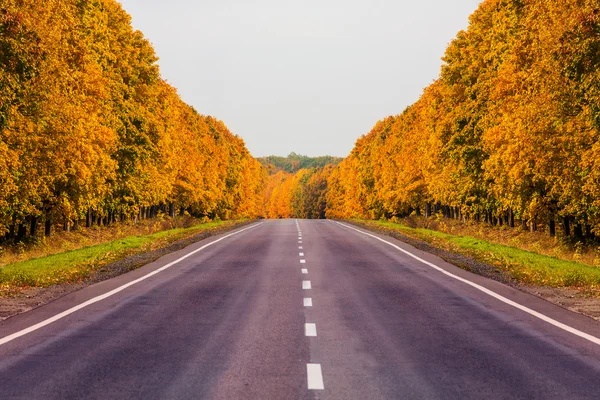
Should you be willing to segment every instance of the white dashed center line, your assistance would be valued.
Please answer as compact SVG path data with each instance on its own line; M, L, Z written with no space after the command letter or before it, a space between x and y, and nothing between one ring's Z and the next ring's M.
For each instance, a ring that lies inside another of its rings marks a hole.
M305 326L305 336L310 337L316 337L317 335L316 324L314 323L306 323Z
M308 390L324 390L324 385L322 373L321 366L320 364L307 364L307 372Z
M324 385L321 364L313 363L307 363L307 385L309 390L324 390ZM295 222L297 228L298 242L299 257L301 257L300 262L302 264L306 264L303 242L303 236L297 219ZM316 323L305 323L305 337L317 337ZM311 290L312 288L311 281L307 280L302 280L302 290ZM303 298L303 307L313 307L312 298ZM301 272L304 276L308 274L308 268L301 268Z

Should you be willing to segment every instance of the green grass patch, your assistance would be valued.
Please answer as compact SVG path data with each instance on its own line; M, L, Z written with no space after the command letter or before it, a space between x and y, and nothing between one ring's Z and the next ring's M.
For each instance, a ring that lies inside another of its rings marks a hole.
M384 221L355 221L379 229L397 231L411 237L420 239L444 249L468 255L508 272L511 277L524 284L557 287L575 287L596 290L600 289L600 269L573 261L562 260L557 258L468 236L458 236L423 228L415 228L400 224Z
M20 287L46 287L57 284L70 283L81 281L100 268L105 265L130 255L160 247L184 238L206 231L229 227L242 221L223 221L200 224L190 227L167 230L144 236L131 236L105 243L79 249L21 262L6 265L0 269L0 295Z

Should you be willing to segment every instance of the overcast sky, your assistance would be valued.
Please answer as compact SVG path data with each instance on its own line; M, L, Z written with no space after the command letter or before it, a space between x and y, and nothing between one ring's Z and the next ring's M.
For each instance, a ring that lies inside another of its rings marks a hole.
M177 88L184 101L192 105L201 113L215 116L244 139L253 156L286 155L292 152L313 156L324 155L347 156L359 136L368 132L377 121L389 115L398 114L418 99L423 89L438 76L445 48L458 32L468 26L468 19L481 0L295 0L122 0L123 7L132 15L134 27L142 31L153 44L159 57L163 77Z

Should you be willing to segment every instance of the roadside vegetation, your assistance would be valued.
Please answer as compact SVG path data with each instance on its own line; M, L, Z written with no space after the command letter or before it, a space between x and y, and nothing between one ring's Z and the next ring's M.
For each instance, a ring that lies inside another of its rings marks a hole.
M261 215L264 168L248 151L242 139L229 131L225 124L213 117L201 115L191 106L183 102L175 89L162 79L153 47L143 34L132 27L130 17L116 0L78 1L5 0L0 3L0 244L25 241L41 232L48 237L61 230L66 231L110 225L119 221L153 219L160 213L172 216L188 213L195 216L221 219L256 218Z
M575 242L600 241L600 68L600 14L597 1L564 0L559 2L485 0L471 17L468 29L461 31L447 49L439 78L425 89L420 99L401 113L378 122L368 134L360 138L349 156L333 170L328 179L327 216L331 218L389 219L406 217L414 213L428 217L441 213L448 218L509 227L516 230L544 231L551 237L562 235Z
M84 230L77 232L66 232L50 241L42 240L40 242L6 250L0 256L0 297L18 293L21 289L33 287L47 287L58 284L82 282L92 274L108 264L132 255L165 247L174 242L194 236L201 233L218 231L236 226L245 221L201 221L190 217L173 220L167 217L136 224L117 224L111 227Z
M447 219L440 216L427 219L413 216L408 218L385 221L351 220L370 228L391 232L399 232L407 236L425 241L438 248L470 256L479 261L490 264L507 273L511 278L525 285L578 288L596 296L600 294L600 248L563 241L543 234L515 230L504 227L493 227L478 223L465 224L461 222Z

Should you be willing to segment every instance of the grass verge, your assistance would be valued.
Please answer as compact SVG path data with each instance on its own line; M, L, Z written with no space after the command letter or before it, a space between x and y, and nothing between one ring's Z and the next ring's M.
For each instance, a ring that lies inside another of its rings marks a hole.
M424 228L415 228L402 224L385 221L375 221L353 220L361 225L383 231L395 231L416 239L422 240L442 249L467 255L479 261L493 265L499 269L505 271L510 277L523 284L556 287L571 287L587 291L596 295L600 294L600 268L598 268L573 261L563 260L553 257L469 236L455 235Z
M130 236L100 244L29 260L10 264L0 268L0 296L6 296L22 288L35 287L47 287L58 284L81 282L105 265L132 255L164 247L172 243L204 232L222 230L236 226L245 221L221 221L200 224L189 227L166 230L147 235Z

